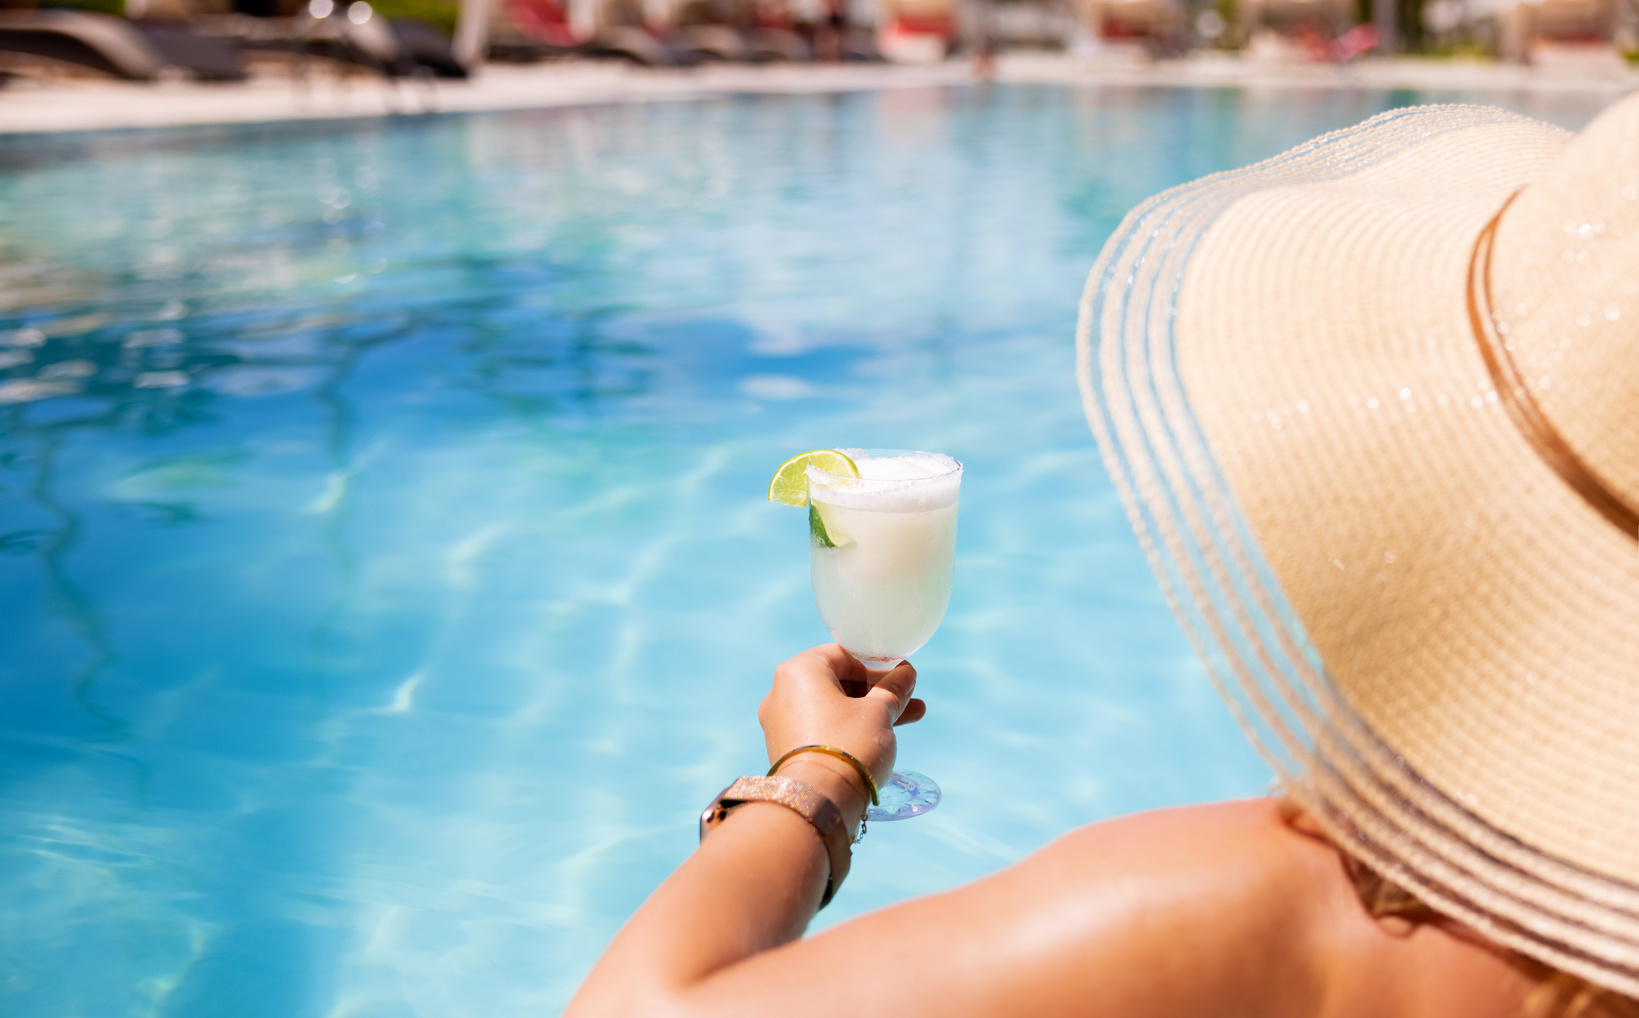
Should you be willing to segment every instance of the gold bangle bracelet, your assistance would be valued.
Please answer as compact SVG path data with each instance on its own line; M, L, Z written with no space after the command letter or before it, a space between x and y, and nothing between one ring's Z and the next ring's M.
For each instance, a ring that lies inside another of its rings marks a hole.
M777 759L766 774L773 777L780 766L796 755L808 752L816 752L826 754L845 761L853 766L865 783L871 805L879 805L879 792L877 784L866 765L852 754L838 747L816 744L797 747L789 751Z

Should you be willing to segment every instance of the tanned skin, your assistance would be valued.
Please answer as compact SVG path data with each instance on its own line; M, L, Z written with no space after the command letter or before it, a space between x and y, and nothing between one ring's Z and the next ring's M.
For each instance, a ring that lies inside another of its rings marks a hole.
M1336 850L1303 818L1289 822L1272 799L1158 811L1096 824L1062 838L1015 866L965 887L884 909L802 940L827 880L828 861L816 832L795 812L758 802L734 811L626 923L571 1004L565 1018L687 1018L691 1016L1042 1018L1081 1016L1220 1018L1499 1018L1518 1015L1533 984L1501 951L1457 927L1368 916ZM913 697L915 670L906 663L868 689L863 667L833 643L806 651L781 665L759 712L771 761L795 746L816 743L844 746L885 779L895 759L894 725L918 720L926 707ZM855 826L866 805L863 785L847 764L821 754L801 754L780 769L831 796Z

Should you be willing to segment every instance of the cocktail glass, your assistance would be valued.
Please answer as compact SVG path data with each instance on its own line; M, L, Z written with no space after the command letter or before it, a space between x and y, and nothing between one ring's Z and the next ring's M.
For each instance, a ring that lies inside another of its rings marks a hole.
M939 627L951 594L961 463L942 454L899 450L845 450L861 472L858 478L836 476L811 465L808 469L812 588L821 619L839 645L874 671L890 670L922 647ZM929 811L938 804L942 792L932 780L914 771L896 771L881 789L881 804L868 810L869 820L900 820Z

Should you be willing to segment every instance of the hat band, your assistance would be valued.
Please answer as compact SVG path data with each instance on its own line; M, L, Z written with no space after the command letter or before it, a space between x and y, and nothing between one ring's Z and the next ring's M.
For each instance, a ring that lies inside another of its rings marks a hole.
M1468 276L1467 299L1470 322L1499 400L1504 404L1519 431L1533 447L1540 457L1596 511L1630 538L1639 543L1639 510L1610 486L1582 459L1546 416L1532 394L1500 332L1492 307L1491 266L1495 235L1502 216L1520 192L1515 191L1481 231L1473 249Z

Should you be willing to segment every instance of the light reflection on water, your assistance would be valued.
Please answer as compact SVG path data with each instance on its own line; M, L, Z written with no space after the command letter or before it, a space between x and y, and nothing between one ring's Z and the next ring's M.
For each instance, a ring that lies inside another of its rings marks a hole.
M1073 391L1070 339L1082 275L1125 208L1163 186L1251 160L1419 95L1098 90L1013 87L699 102L341 125L215 129L0 140L0 705L0 998L8 1015L511 1015L558 1008L614 929L691 846L697 808L732 776L761 767L753 707L775 662L824 637L808 594L804 519L760 501L770 468L796 449L836 445L941 449L966 461L956 594L943 630L919 657L931 717L905 734L902 759L945 785L946 803L927 819L872 829L847 888L822 923L985 873L1079 823L1136 808L1258 791L1266 781L1166 615L1098 463ZM1597 97L1499 99L1575 127L1599 107Z

